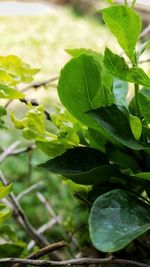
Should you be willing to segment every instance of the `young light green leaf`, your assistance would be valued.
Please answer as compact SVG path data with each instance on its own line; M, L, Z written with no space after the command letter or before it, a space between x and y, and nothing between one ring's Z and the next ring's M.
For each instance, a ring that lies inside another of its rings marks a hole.
M0 199L4 198L5 197L11 192L12 188L12 184L11 184L7 186L4 186L0 181Z
M144 149L144 145L143 145L136 140L132 133L130 126L129 120L126 114L121 110L114 104L106 107L102 107L98 109L89 111L88 114L90 114L105 131L123 145L136 150Z
M22 99L24 98L24 94L21 92L12 87L6 86L8 85L0 84L0 98L9 99Z
M57 140L57 136L55 134L49 133L50 132L46 131L45 126L44 107L41 105L37 107L33 107L30 103L28 106L28 110L25 117L22 119L17 119L13 113L11 115L11 119L17 129L21 129L23 130L23 134L25 138L30 140L45 141Z
M136 199L132 194L122 190L116 189L98 197L94 203L90 213L89 222L89 230L93 245L99 250L105 252L114 252L120 250L129 244L133 240L145 232L150 229L150 217L149 219L150 206L141 201Z
M146 87L150 88L150 79L146 73L145 73L142 68L136 67L129 68L124 59L124 58L117 55L113 53L110 49L106 48L105 50L104 63L107 68L113 76L122 80L127 81L133 83L137 83Z
M132 175L136 177L139 178L150 181L150 172L142 172L138 173Z
M10 216L12 212L10 208L8 208L5 204L1 203L0 204L0 223L4 222L8 217L9 219L9 215Z
M66 143L56 141L44 142L40 141L36 141L36 146L50 157L50 159L55 158L55 157L60 155L64 153L67 149L72 147L72 146Z
M117 39L120 45L127 55L132 62L134 62L134 51L139 35L141 31L141 19L140 17L133 9L126 6L119 5L117 6L113 6L102 10L103 18L106 24L106 25L115 36Z
M130 115L130 126L133 134L136 140L139 140L141 136L142 132L142 123L140 119L136 116Z
M145 88L142 88L140 91L138 96L140 109L141 113L143 116L146 122L147 121L149 124L150 122L150 90Z
M33 76L38 72L39 72L39 69L33 68L31 68L29 64L24 63L19 57L12 55L8 55L10 56L0 56L0 67L3 72L7 74L6 80L8 79L8 81L11 85L12 84L23 82L30 82L33 80ZM7 82L7 81L2 80L4 81L2 82ZM0 76L1 77L1 74ZM1 81L1 78L0 79Z

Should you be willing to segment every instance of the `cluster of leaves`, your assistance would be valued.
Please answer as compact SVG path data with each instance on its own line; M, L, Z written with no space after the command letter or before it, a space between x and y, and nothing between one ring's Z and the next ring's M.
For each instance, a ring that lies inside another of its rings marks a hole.
M107 47L103 56L95 51L84 49L72 49L67 51L73 58L65 65L61 72L58 88L58 92L61 102L72 116L86 127L77 131L79 142L72 148L68 149L60 155L39 166L54 173L60 174L78 184L87 185L91 185L92 188L89 194L88 200L92 205L89 218L89 230L91 239L94 246L99 250L105 252L114 252L123 248L136 238L145 232L150 229L150 220L149 216L150 206L149 198L150 192L150 169L149 165L150 161L150 130L149 126L150 118L150 79L146 73L138 65L140 57L145 49L136 49L136 45L141 31L141 18L131 7L120 5L114 5L101 11L103 18L107 26L117 39L120 45L127 57L127 59L114 53ZM129 104L126 99L128 91L128 83L134 83L135 93ZM68 124L73 121L68 119Z

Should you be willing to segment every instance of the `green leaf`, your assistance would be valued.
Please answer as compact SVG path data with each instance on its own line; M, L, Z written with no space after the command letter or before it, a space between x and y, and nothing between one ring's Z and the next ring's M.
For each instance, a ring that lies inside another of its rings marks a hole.
M136 140L139 140L141 136L142 132L142 123L140 119L136 116L130 115L130 126L133 134Z
M139 15L131 8L124 6L119 5L117 6L113 6L102 10L103 18L106 24L106 25L115 36L117 39L120 45L127 55L132 62L134 61L134 50L140 34L141 30L141 19Z
M150 120L150 90L145 88L142 88L139 93L138 97L140 109L141 113L143 116L146 122L147 121L149 124Z
M121 110L114 104L106 107L102 107L98 109L89 111L88 114L90 114L105 131L112 137L122 144L130 148L137 150L143 149L144 147L145 146L138 142L137 141L134 137L131 130L129 120L125 113Z
M126 99L128 92L128 83L125 81L123 81L115 79L113 85L113 90L116 102L117 105L124 106L127 108L127 104Z
M34 68L32 69L29 64L24 63L19 57L12 55L8 55L10 56L0 56L0 66L1 70L0 75L0 81L2 81L11 84L16 84L22 82L30 82L33 80L33 76L38 72L39 72L39 69ZM3 81L1 78L2 72L5 77L4 76Z
M87 114L85 112L91 109L96 108L102 105L106 105L110 100L110 90L107 95L107 93L103 86L101 74L101 69L100 65L94 56L83 54L79 56L72 59L66 64L61 73L59 81L58 90L59 96L62 103L73 116L86 125L92 128L97 129L97 123ZM99 131L102 131L99 126ZM113 96L111 96L112 100L113 102Z
M114 252L122 249L126 246L133 240L145 232L150 229L150 220L149 216L150 210L150 206L139 200L132 194L122 190L117 189L109 192L97 198L92 207L89 219L89 230L93 245L99 250L105 252Z
M7 185L9 186L5 186L1 183L3 182L0 182L0 199L4 198L5 197L11 192L12 188L12 184Z
M144 179L150 181L150 172L142 172L138 173L132 175L138 178Z
M70 149L60 156L59 156L54 159L50 160L38 166L51 172L63 175L65 177L79 184L89 185L94 184L99 184L104 183L108 180L110 179L110 175L113 176L123 176L116 165L109 165L109 164L104 154L97 150L91 148L85 147L79 147L71 149Z
M26 247L17 243L3 243L5 244L0 244L0 258L3 258L5 254L5 257L19 257L21 255L25 248Z
M97 52L90 49L82 48L78 48L80 49L68 49L66 50L71 56L76 57L80 56L84 54L87 55L94 57L94 60L96 60L100 67L101 74L101 78L103 85L103 89L101 93L101 100L104 106L105 103L106 105L106 100L108 101L107 104L113 103L114 102L114 98L112 92L112 88L113 80L107 69L106 69L104 64L103 61L103 55Z
M107 154L108 158L110 161L123 167L129 168L134 171L140 170L139 169L139 167L136 161L133 157L129 155L130 153L128 150L126 153L120 150L116 147L114 146L110 146L112 145L108 144L107 149Z
M50 157L50 159L55 158L55 157L60 155L64 153L67 149L67 148L71 148L71 147L68 143L68 145L60 142L52 141L48 142L44 142L36 141L36 146Z
M0 84L0 98L9 99L22 99L24 98L24 94L21 92L17 90L12 87L6 86L8 85Z
M88 135L90 146L91 147L99 150L104 153L105 153L106 149L105 148L106 142L107 144L107 139L103 137L103 135L99 132L93 129L89 128L88 129Z
M1 203L0 204L0 223L4 222L7 218L9 218L12 212L10 209L11 208L8 208L5 204Z
M141 68L137 67L135 67L129 68L124 59L124 58L117 55L113 53L110 49L106 48L105 50L104 63L106 67L110 72L113 76L119 79L133 83L137 83L146 87L150 88L150 79L146 73Z
M23 135L26 139L33 140L48 142L49 141L53 141L57 140L57 136L53 134L46 131L45 127L45 123L44 106L40 105L36 107L33 107L30 103L28 106L28 110L25 117L22 119L17 119L14 114L13 112L11 115L11 119L17 129L23 130Z

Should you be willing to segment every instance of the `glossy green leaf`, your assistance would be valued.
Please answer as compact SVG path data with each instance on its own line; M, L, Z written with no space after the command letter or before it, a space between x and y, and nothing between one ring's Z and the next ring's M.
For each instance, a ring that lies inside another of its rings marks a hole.
M87 114L85 112L91 109L96 108L102 105L104 105L109 102L110 97L110 93L108 90L108 95L103 89L102 79L101 74L101 68L94 56L83 54L74 58L69 61L62 70L61 73L58 87L58 91L60 99L62 103L73 116L88 126L97 129L97 123ZM99 131L102 131L99 126ZM112 98L113 100L113 95Z
M97 150L91 148L85 147L78 147L76 148L67 150L64 154L46 162L38 166L45 169L51 172L63 175L65 177L77 183L86 185L97 184L105 183L106 181L110 179L110 175L113 176L122 177L121 173L116 165L109 165L109 164L104 154Z
M0 199L4 198L5 197L11 192L12 188L12 184L7 185L9 186L5 186L1 183L3 182L0 182Z
M21 92L17 90L12 87L6 86L8 85L0 84L0 98L9 99L22 99L24 98L24 94Z
M140 110L145 120L149 123L150 121L150 90L145 88L144 88L140 90L139 95L138 97L139 101Z
M91 147L99 150L103 152L104 154L105 152L105 146L107 142L107 139L103 137L103 135L99 132L93 129L89 128L88 131L88 135L90 146Z
M103 18L106 24L106 25L115 36L117 39L120 45L127 55L133 62L134 58L134 50L139 36L141 31L141 19L140 17L133 9L126 6L119 5L117 6L113 6L102 10Z
M121 57L113 53L110 49L106 48L105 50L104 63L107 68L113 76L119 79L133 83L137 83L146 87L150 88L150 79L146 73L142 69L138 67L134 67L130 68L129 67L126 63L123 57Z
M125 191L118 189L109 192L97 198L92 207L89 219L89 226L90 234L92 241L93 245L99 250L105 252L114 252L122 249L126 246L133 240L145 232L150 229L150 220L149 216L150 210L150 206L139 200L137 200L135 196Z
M124 145L130 148L137 150L143 149L144 147L145 146L138 142L137 141L134 137L131 130L129 120L125 113L121 110L114 104L106 107L102 107L98 109L89 111L88 113L92 116L107 133L114 138L119 142Z
M127 107L127 103L126 99L128 92L128 83L125 81L123 81L115 79L113 85L113 90L115 98L116 101L115 101L117 105L123 106Z
M130 115L130 126L133 134L136 140L139 140L141 136L142 132L142 123L140 119L136 116Z

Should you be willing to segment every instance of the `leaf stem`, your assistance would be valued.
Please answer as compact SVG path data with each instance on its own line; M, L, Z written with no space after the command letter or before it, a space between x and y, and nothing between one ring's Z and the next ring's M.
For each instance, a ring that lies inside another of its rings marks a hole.
M128 5L128 0L124 0L124 3L127 7Z
M141 117L139 105L138 97L139 89L139 85L138 84L134 84L134 87L135 99L136 113L137 117L141 118L139 117Z

